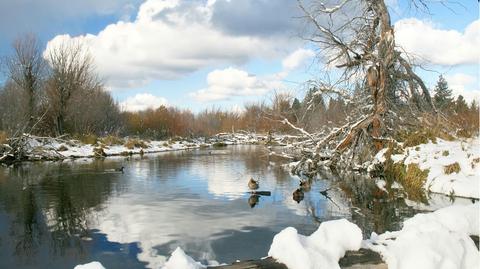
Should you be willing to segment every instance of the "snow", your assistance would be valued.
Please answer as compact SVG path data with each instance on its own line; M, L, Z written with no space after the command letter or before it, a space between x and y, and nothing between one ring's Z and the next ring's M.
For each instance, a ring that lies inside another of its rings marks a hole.
M91 262L86 264L80 265L75 266L74 269L105 269L101 263L96 261Z
M296 229L292 227L288 227L275 236L269 251L268 255L285 264L289 269L303 269L340 268L337 261L344 255L347 250L359 250L362 240L362 232L358 226L344 219L323 222L320 226L312 235L306 236L298 234Z
M464 206L452 206L440 209L432 213L418 214L404 222L402 230L395 232L387 232L380 235L372 234L371 238L363 242L363 247L369 248L380 253L387 264L389 269L407 269L411 268L434 269L443 269L456 268L460 269L477 268L480 263L480 254L473 241L469 236L479 234L480 224L480 203Z
M206 268L206 266L205 266L200 263L193 260L190 256L186 255L184 251L179 247L177 247L175 251L171 254L171 256L165 264L163 268L164 269L197 269Z
M406 165L411 164L418 164L420 169L424 170L428 169L429 173L424 188L431 192L470 198L480 198L480 136L475 138L452 141L448 141L437 138L436 143L431 142L412 147L406 148L403 154L393 154L391 157L394 162L402 162ZM461 170L457 173L446 174L444 170L446 166L454 163L458 163ZM383 149L376 155L372 165L384 162L385 158L386 149Z

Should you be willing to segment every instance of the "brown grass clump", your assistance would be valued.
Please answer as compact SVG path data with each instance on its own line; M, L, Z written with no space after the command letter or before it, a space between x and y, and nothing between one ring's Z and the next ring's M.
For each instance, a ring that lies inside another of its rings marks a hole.
M85 144L95 145L98 141L98 137L96 135L92 134L84 134L86 135L82 135L78 136L78 140Z
M125 143L124 139L121 138L117 136L111 135L109 135L105 137L99 139L101 143L102 143L108 146L117 145L122 145Z
M461 170L460 167L459 163L457 162L451 164L450 165L444 166L444 173L448 175L453 173L457 173Z
M131 139L133 138L129 139L125 142L124 146L129 149L140 148L148 148L148 147L147 143L139 139Z
M0 144L7 144L8 140L7 142L8 138L7 133L3 131L0 131Z
M62 152L63 151L67 151L68 149L65 145L61 145L57 150L57 151Z
M436 144L438 138L449 141L453 141L455 138L451 135L439 129L433 128L426 128L411 132L403 132L398 135L399 140L404 142L404 147L411 147L427 143L431 141Z

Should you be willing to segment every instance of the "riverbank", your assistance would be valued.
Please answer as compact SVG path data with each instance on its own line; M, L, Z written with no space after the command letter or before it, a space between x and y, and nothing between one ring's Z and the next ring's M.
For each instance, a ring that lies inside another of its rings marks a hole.
M229 145L257 145L261 144L266 145L285 145L291 141L296 140L297 136L281 135L276 135L256 134L243 132L241 133L221 133L211 137L205 138L185 138L177 137L166 140L158 141L146 140L134 138L127 138L108 137L96 139L91 143L84 143L78 140L72 139L65 139L46 137L39 137L26 134L18 138L10 140L8 144L0 144L0 163L16 162L21 161L37 161L46 160L50 161L80 158L99 158L111 156L126 156L142 154L194 149L201 148L221 147Z
M384 174L392 174L396 177L394 182L388 182L388 177L384 180L378 180L377 183L383 189L395 186L409 190L409 188L422 189L427 193L437 193L447 195L453 197L460 197L480 199L480 136L466 139L458 139L453 141L449 141L438 138L433 141L415 146L396 151L390 148L386 148L378 152L370 167L370 171L381 170L385 170Z

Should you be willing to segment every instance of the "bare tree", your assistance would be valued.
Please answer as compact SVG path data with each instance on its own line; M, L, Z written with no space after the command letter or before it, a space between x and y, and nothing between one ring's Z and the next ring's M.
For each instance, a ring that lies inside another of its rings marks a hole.
M43 84L47 70L47 66L41 52L38 40L34 35L30 34L16 39L12 45L14 52L12 56L6 58L5 61L8 79L13 82L15 87L20 90L23 91L27 99L26 122L25 127L30 128L34 125L35 121L37 100Z
M352 110L347 117L347 123L329 132L318 136L311 154L315 157L329 155L335 163L343 156L348 153L351 157L361 150L369 150L371 155L385 146L385 142L392 142L396 133L401 127L420 126L425 113L436 116L436 111L427 88L420 77L414 73L414 69L404 52L395 43L394 29L384 0L346 0L328 1L312 0L306 4L301 0L297 0L308 26L303 35L305 39L319 47L318 57L325 63L325 79L310 82L318 92L313 94L326 95L328 99L341 98ZM423 0L416 0L418 5L425 6Z
M101 87L101 82L94 72L93 61L86 48L79 43L71 41L59 45L51 49L48 53L47 57L52 69L50 78L48 82L47 92L50 105L55 115L54 118L58 134L63 134L65 131L65 124L67 109L74 94L81 92L88 92Z

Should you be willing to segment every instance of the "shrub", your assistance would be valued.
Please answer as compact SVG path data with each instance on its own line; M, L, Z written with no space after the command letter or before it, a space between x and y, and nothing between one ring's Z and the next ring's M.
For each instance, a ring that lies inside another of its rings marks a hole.
M449 152L450 151L446 150L442 152L442 156L449 156Z
M459 163L457 162L451 164L450 165L444 166L444 173L448 175L453 173L457 173L461 170L460 167Z

